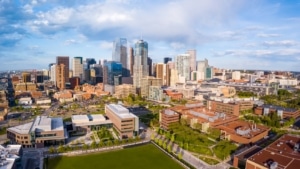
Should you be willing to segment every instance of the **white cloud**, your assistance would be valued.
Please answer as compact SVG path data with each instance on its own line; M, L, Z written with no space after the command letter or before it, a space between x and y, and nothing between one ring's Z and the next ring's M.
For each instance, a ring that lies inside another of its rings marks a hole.
M80 42L78 41L73 39L69 39L64 42L65 45L78 44Z
M101 41L99 47L100 45L100 48L107 50L108 49L112 49L113 45L113 42L103 41Z
M265 38L278 37L281 35L279 34L268 34L264 33L260 33L256 35L258 36L257 37Z
M266 41L261 44L267 47L289 47L298 45L299 43L295 41L291 40L284 40L280 41Z

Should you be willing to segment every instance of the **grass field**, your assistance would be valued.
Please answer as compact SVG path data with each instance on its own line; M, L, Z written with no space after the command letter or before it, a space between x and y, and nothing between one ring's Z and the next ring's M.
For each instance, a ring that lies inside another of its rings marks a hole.
M66 157L66 156L49 159L47 169L91 169L100 168L107 169L105 168L118 169L164 169L168 168L177 169L182 169L183 167L161 151L152 144L145 145L114 151L87 155L70 157Z

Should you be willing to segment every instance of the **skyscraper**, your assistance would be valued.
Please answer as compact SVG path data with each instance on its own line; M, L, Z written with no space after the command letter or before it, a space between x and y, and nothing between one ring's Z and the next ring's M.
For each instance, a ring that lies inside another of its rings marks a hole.
M156 66L156 78L158 78L162 79L162 85L167 85L167 65L162 63L158 63Z
M60 90L64 90L65 88L65 82L66 84L65 79L66 79L65 76L66 74L65 70L65 66L64 64L60 64L55 66L56 68L55 72L56 74L55 79L56 77L56 87ZM68 74L70 73L68 72L66 73Z
M190 54L181 54L177 56L175 62L175 68L178 72L179 78L184 78L185 81L190 80Z
M196 71L196 50L187 50L187 52L186 53L190 55L190 71Z
M134 51L132 47L130 47L129 50L130 66L130 74L133 75L133 71L134 59Z
M84 72L83 65L83 61L82 57L75 57L74 56L72 65L73 69L72 67L73 73L73 77L79 77L81 81L84 80Z
M168 57L164 57L164 64L166 64L170 61L172 61L172 58Z
M122 73L123 77L128 77L129 75L128 63L127 54L127 42L126 38L119 38L114 41L113 46L112 61L120 62L121 63L123 67L122 69Z
M205 59L202 61L198 61L197 64L197 71L199 74L199 80L205 80L206 78L206 68L207 68L209 67L208 62L208 61L209 60Z
M121 80L120 82L119 78L122 77L122 64L119 62L112 61L108 61L104 66L104 73L103 71L104 76L103 81L104 84L113 85L119 85L121 84Z
M152 59L149 57L147 57L147 64L149 68L148 72L149 70L149 74L147 75L152 76L153 75L152 70Z
M134 57L134 63L133 70L134 68L133 79L133 84L136 88L140 88L141 86L141 79L144 77L149 75L148 55L148 44L146 41L140 40L135 44Z
M56 59L56 63L57 65L64 64L64 78L65 78L64 82L69 82L69 56L57 56Z
M97 63L95 59L93 58L86 58L87 69L90 69L90 65L95 64Z

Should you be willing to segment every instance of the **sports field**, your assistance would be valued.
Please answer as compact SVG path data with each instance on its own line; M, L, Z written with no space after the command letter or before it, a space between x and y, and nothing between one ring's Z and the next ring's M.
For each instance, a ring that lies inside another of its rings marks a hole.
M47 169L90 169L101 168L106 169L110 168L111 169L169 169L167 168L176 169L182 169L183 167L161 151L152 144L146 144L148 145L143 145L135 147L110 152L106 152L81 156L67 157L66 156L49 159Z

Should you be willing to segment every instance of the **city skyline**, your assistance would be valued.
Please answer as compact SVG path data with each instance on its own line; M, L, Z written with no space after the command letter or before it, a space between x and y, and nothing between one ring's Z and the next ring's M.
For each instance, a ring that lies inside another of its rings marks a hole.
M0 31L0 57L1 65L0 70L23 69L38 69L47 68L48 64L53 62L56 56L68 56L72 58L79 55L85 58L106 59L111 57L114 39L124 37L132 48L141 37L149 43L149 56L155 62L163 62L163 57L174 57L190 49L197 49L197 60L203 60L207 58L212 66L229 69L291 70L292 71L299 71L300 55L300 35L297 31L300 27L299 21L300 17L298 10L300 3L296 2L276 1L222 1L203 1L199 2L179 0L175 1L138 1L134 0L102 1L91 0L83 2L77 0L68 2L39 0L27 1L0 1L0 17L1 26Z

